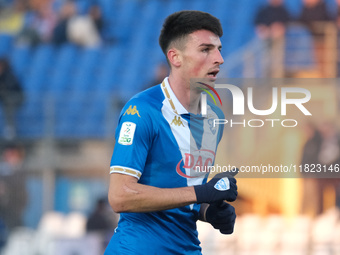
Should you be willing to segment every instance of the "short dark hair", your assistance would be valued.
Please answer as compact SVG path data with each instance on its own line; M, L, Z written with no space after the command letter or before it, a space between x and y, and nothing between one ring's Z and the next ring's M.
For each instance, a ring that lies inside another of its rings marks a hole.
M168 16L164 22L159 38L159 43L162 50L165 55L167 54L167 51L171 43L178 39L183 38L188 35L198 30L206 30L210 31L220 37L224 34L222 28L220 21L215 17L208 13L200 11L180 11L172 14Z

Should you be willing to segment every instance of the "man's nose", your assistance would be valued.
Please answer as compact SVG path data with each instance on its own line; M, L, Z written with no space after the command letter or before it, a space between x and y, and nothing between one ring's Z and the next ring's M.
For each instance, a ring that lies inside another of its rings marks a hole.
M216 50L216 56L215 63L221 65L224 63L224 60L222 56L220 51L218 50Z

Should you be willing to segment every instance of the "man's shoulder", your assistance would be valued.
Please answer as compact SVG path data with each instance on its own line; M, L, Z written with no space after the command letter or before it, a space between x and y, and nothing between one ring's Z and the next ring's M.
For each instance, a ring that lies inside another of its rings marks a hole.
M122 111L122 115L129 114L133 115L135 114L140 115L140 111L141 112L146 115L148 115L155 112L156 111L160 110L164 96L161 89L159 85L157 85L141 92L132 97L125 105Z
M144 101L150 101L148 100L154 101L158 101L159 97L163 95L162 90L160 84L159 84L140 92L131 98L131 100L136 99L138 99Z

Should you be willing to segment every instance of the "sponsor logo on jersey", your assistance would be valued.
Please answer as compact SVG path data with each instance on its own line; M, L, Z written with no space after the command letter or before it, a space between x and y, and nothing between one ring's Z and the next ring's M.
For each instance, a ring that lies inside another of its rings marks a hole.
M123 115L123 116L127 114L128 115L133 115L137 114L139 118L140 117L142 116L139 115L139 111L138 111L136 106L133 106L133 108L131 104L128 109L127 109Z
M182 121L181 120L180 116L175 116L171 123L171 125L180 126L182 125L184 128L184 125Z
M133 142L134 135L136 127L136 124L131 122L124 122L121 127L120 133L118 141L119 144L124 145L131 145Z
M191 153L185 153L185 158L180 160L176 167L176 173L185 178L196 178L203 177L207 174L209 174L210 168L212 165L215 157L215 153L211 150L201 149L202 150L198 150Z

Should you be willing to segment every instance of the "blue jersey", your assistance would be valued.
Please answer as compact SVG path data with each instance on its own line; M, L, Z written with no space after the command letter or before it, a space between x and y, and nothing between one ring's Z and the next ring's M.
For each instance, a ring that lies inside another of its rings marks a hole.
M129 101L122 110L116 132L116 142L111 162L110 173L119 173L129 175L137 178L139 183L161 188L174 188L205 184L208 175L207 169L214 164L216 149L222 135L223 125L215 127L212 119L224 119L224 115L220 109L208 102L207 117L190 114L180 103L173 92L166 77L163 83L138 94ZM118 226L106 250L105 255L119 254L120 255L143 255L201 254L196 226L200 205L194 204L186 206L168 210L145 213L121 213Z

